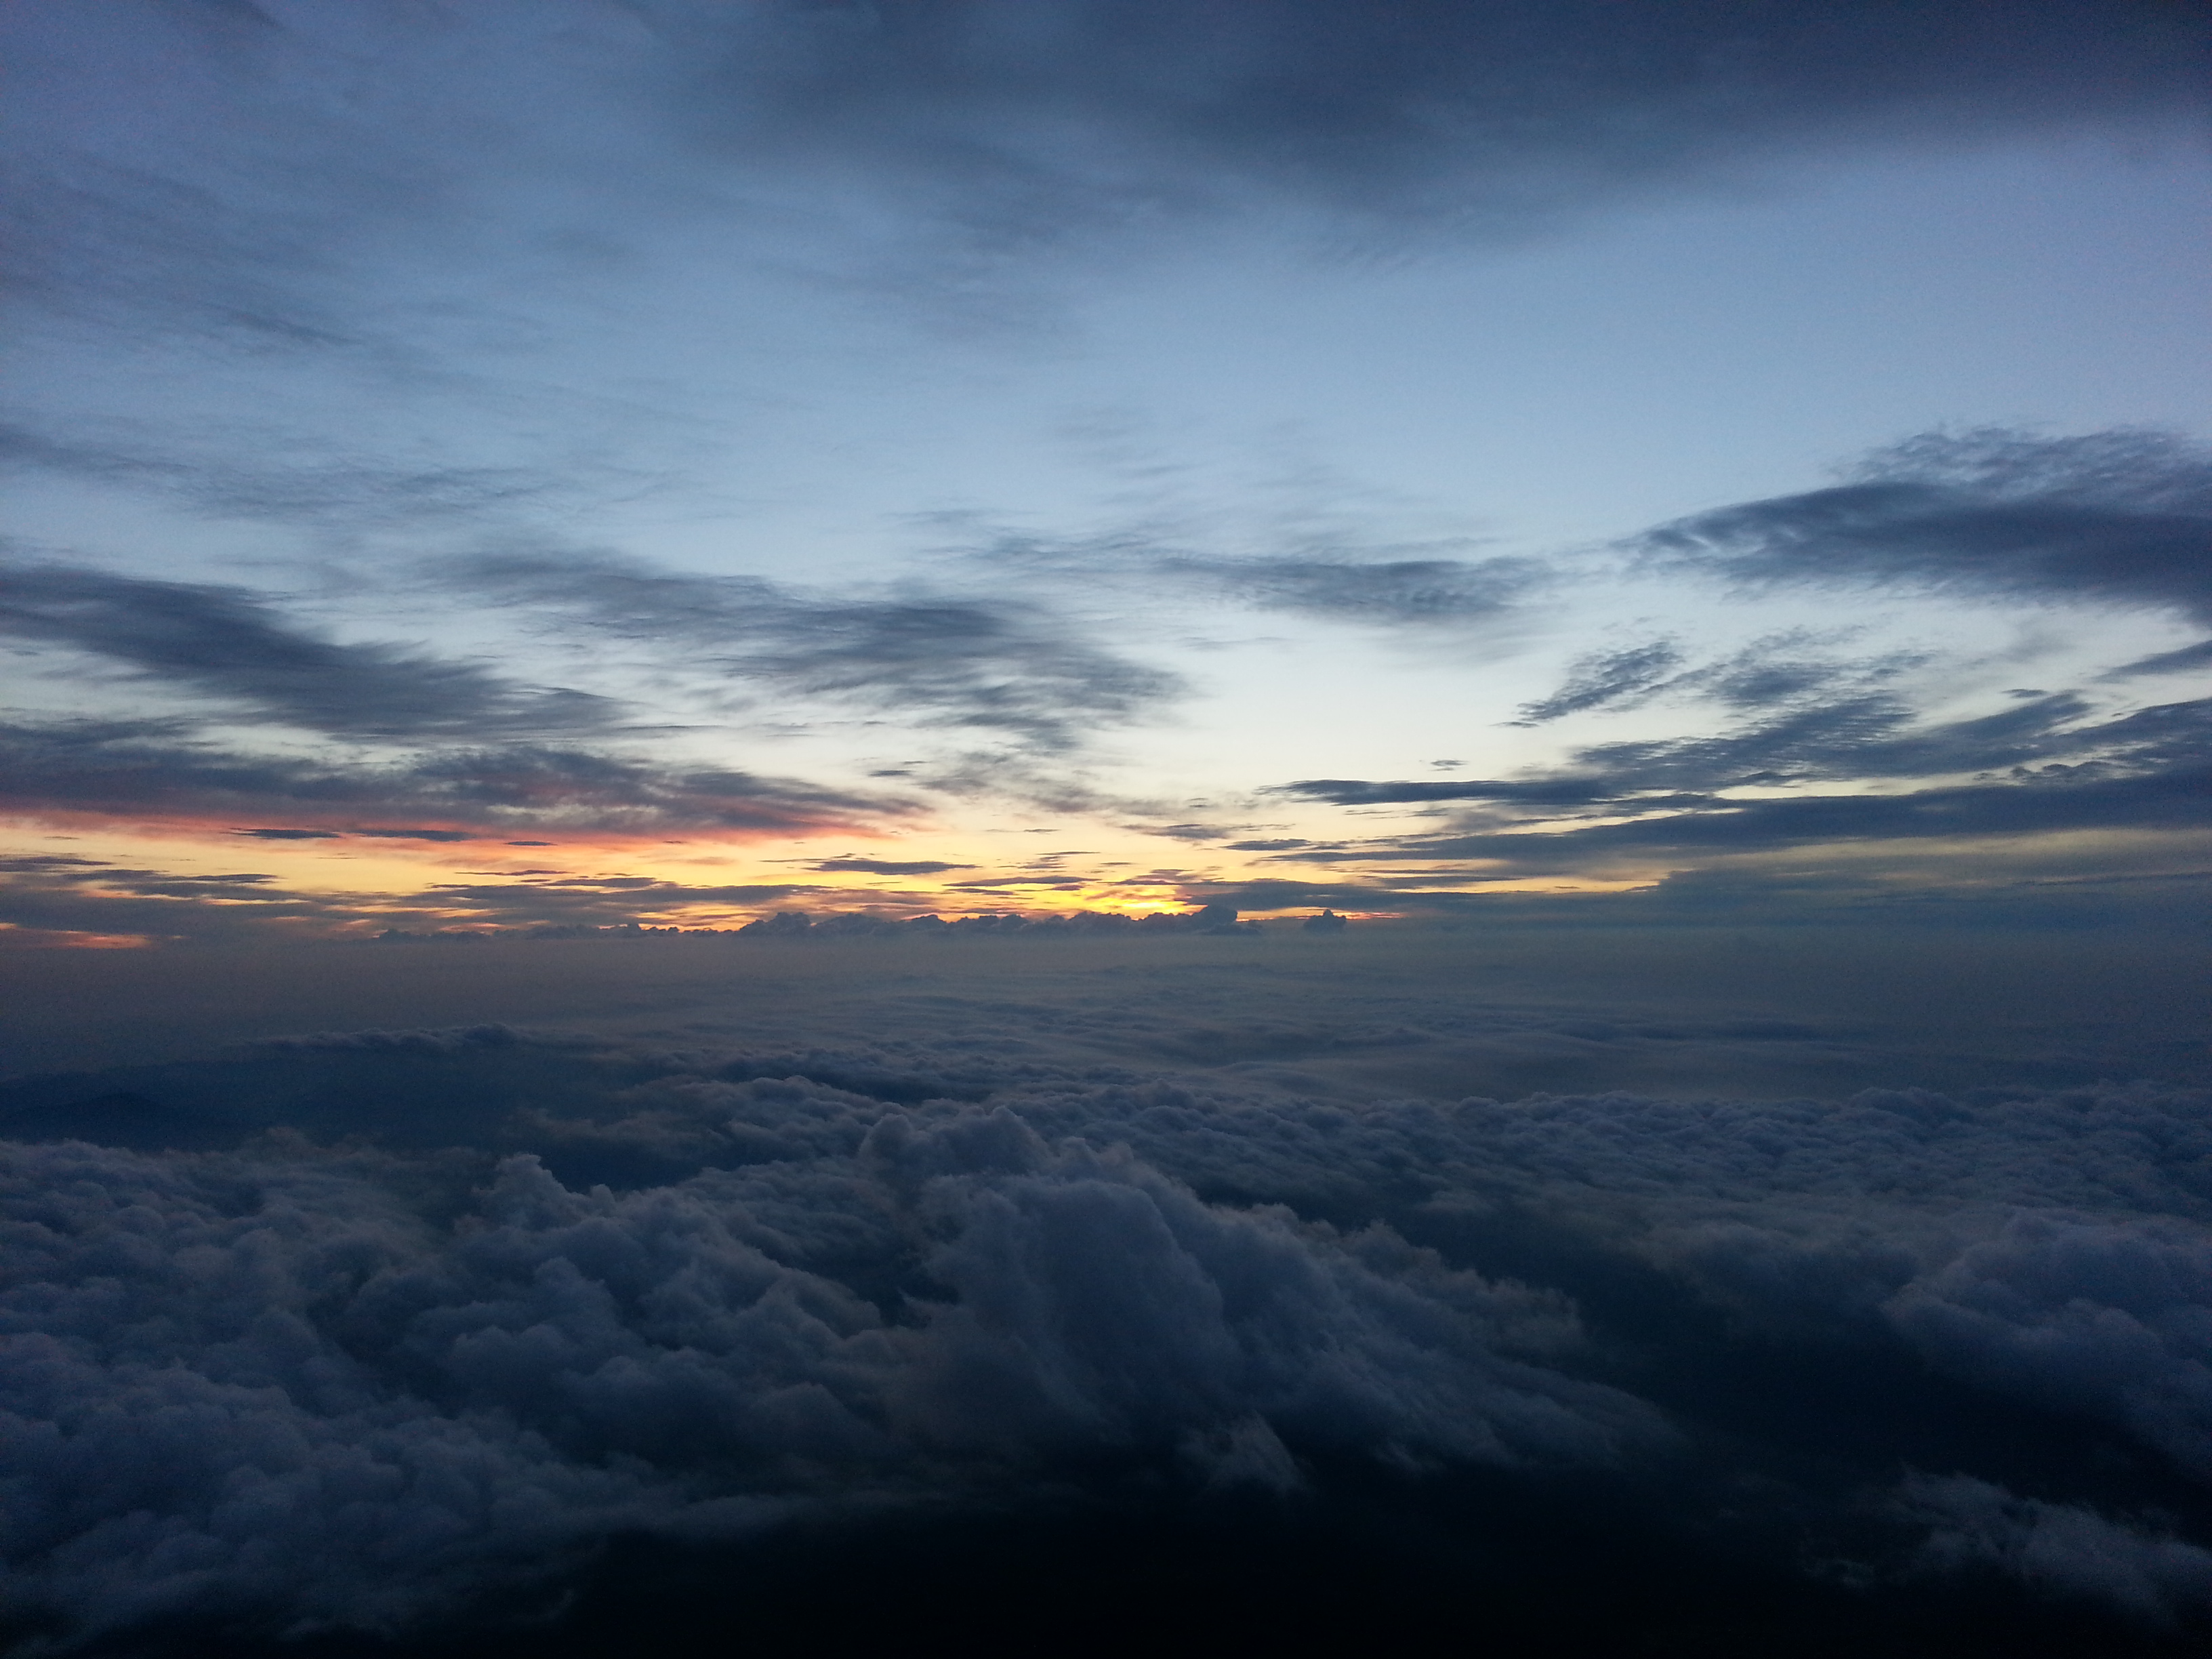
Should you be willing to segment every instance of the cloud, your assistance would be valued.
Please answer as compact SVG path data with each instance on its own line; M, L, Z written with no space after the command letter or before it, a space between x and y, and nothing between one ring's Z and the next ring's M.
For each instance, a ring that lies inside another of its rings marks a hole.
M2103 678L2109 680L2191 671L2212 665L2212 640L2142 659L2108 672Z
M1017 251L1056 236L1270 200L1322 209L1340 221L1423 235L1522 234L1564 213L1827 142L1954 137L2149 116L2200 106L2204 33L2194 19L2098 3L2033 5L2000 42L1961 12L1856 5L1713 3L1632 17L1601 4L1510 4L1474 9L1429 0L1380 14L1316 3L1263 9L1067 0L1043 5L884 6L867 13L763 10L717 29L685 9L660 9L702 65L690 93L701 129L732 155L851 168L896 185L986 249Z
M1266 1068L1099 1051L1117 1007L1079 1006L1060 1042L1029 1006L957 989L878 1019L866 1042L757 1053L477 1030L358 1032L286 1042L220 1061L21 1081L0 1091L0 1395L19 1431L5 1534L13 1610L111 1632L193 1613L317 1627L406 1628L531 1586L550 1605L597 1542L619 1532L737 1549L783 1520L921 1504L935 1528L964 1527L963 1502L1046 1516L1053 1490L1297 1500L1309 1517L1382 1507L1397 1548L1449 1549L1469 1514L1537 1528L1558 1504L1600 1504L1637 1553L1665 1549L1702 1599L1727 1578L1716 1559L1771 1559L1776 1593L1844 1549L1859 1592L1983 1571L2148 1617L2197 1618L2212 1517L2195 1485L2212 1421L2204 1392L2207 1103L2203 1090L2150 1084L1734 1101L1615 1095L1320 1100ZM1605 1012L1579 1003L1542 1034L1557 1042ZM62 1140L72 1130L137 1139L137 1152ZM1161 1016L1156 984L1131 983L1125 1008ZM1673 1041L1753 1042L1724 1022ZM1899 1462L1959 1471L1895 1485ZM1366 1039L1387 1054L1414 1040L1378 1027Z
M2014 784L1973 785L1887 795L1822 795L1729 803L1626 822L1556 830L1443 836L1397 848L1401 856L1502 859L1527 867L1555 868L1605 852L1634 850L1684 853L1699 849L1739 849L1857 840L1911 840L2056 832L2091 829L2197 828L2212 814L2212 769L2201 766L2132 778L2038 780Z
M1566 683L1549 697L1522 706L1518 725L1536 725L1597 708L1632 703L1658 688L1681 663L1680 648L1669 641L1658 641L1638 646L1593 653L1576 662Z
M1879 693L1804 703L1724 735L1588 746L1573 751L1565 766L1521 778L1382 781L1313 778L1277 787L1272 793L1347 805L1473 801L1492 803L1552 823L1407 840L1368 842L1299 854L1301 860L1340 863L1377 857L1497 858L1554 867L1608 848L1684 849L2202 823L2212 744L2212 700L2159 705L2094 721L2087 702L2072 694L2039 696L1994 714L1917 728L1903 702ZM1981 774L1974 782L1900 791L1727 798L1721 790L1862 780L1921 779ZM1550 809L1607 809L1636 814L1629 821L1586 825L1559 823Z
M176 721L85 721L0 726L0 754L7 762L0 799L23 813L88 812L235 822L241 817L319 817L348 829L365 812L441 818L484 832L558 828L636 833L684 828L783 834L860 826L911 811L908 804L882 797L861 797L731 769L664 764L586 750L522 744L436 750L389 763L249 754L220 748Z
M1188 555L1163 555L1150 567L1156 576L1215 586L1242 602L1263 609L1297 612L1339 621L1398 623L1462 623L1498 617L1548 581L1549 574L1539 560L1504 556L1475 562L1432 559L1371 562L1342 559L1200 557Z
M273 942L305 936L362 936L373 928L418 936L473 930L513 933L665 926L722 927L734 925L759 907L833 890L803 883L690 884L640 877L574 877L548 871L501 872L502 880L433 883L409 893L295 889L266 874L183 875L79 859L63 863L31 859L0 867L0 922L40 935Z
M1204 591L1240 605L1354 623L1446 624L1495 620L1557 580L1542 560L1508 555L1479 560L1388 556L1462 545L1463 538L1403 546L1372 545L1352 526L1325 522L1269 526L1266 539L1297 550L1265 555L1212 554L1189 550L1158 524L1060 537L1002 528L961 551L988 567L1091 583L1134 581L1149 593L1169 583Z
M380 644L341 645L289 624L259 596L217 585L148 580L56 565L18 565L10 569L0 610L0 629L40 645L64 647L119 665L137 676L245 706L259 717L328 733L362 737L488 737L604 727L611 722L616 705L590 693L520 686L471 665Z
M2190 7L2047 0L2014 8L2001 34L1954 8L1717 0L1628 19L1601 0L1518 0L1478 8L1421 0L1380 14L1312 0L1262 9L1153 0L723 8L675 0L616 8L558 0L520 47L503 15L452 13L429 29L401 5L286 12L282 27L234 26L218 8L138 9L127 41L59 11L14 23L33 125L9 238L15 291L64 321L271 354L311 352L417 386L453 375L426 337L508 337L539 326L530 297L629 261L654 238L659 212L713 200L785 258L877 295L1004 315L994 275L1042 264L1071 241L1140 240L1197 221L1279 212L1312 227L1328 246L1519 238L1628 198L1725 180L1834 145L1971 143L2008 132L2166 125L2203 108L2207 27ZM376 467L335 464L243 486L247 499L314 513L346 496L372 514L510 488L501 469ZM441 286L427 296L390 264L479 247L487 222L505 234L515 283L490 301ZM366 64L374 94L361 105L313 103L289 92ZM84 111L138 108L138 143L84 136ZM559 170L559 210L514 216ZM552 467L537 466L520 487L559 486Z
M884 875L926 875L975 868L975 866L934 860L890 860L856 858L846 858L823 861L809 866L811 870L823 872L846 872Z
M1931 1530L1916 1564L1926 1571L1997 1570L2045 1591L2108 1601L2136 1618L2158 1626L2172 1626L2177 1615L2212 1604L2212 1553L2154 1528L2114 1521L2087 1508L2021 1498L2001 1486L1966 1477L1915 1477L1903 1485L1898 1499L1905 1512L1925 1522Z
M267 452L278 442L296 452L301 435L233 430L219 433L219 445L191 445L125 422L100 430L60 434L0 423L0 465L36 470L167 495L207 516L302 524L347 532L495 515L519 506L563 506L586 483L604 488L614 480L614 468L572 458L564 467L507 465L412 467L363 455L337 455L313 461L275 460Z
M799 696L853 700L914 714L922 724L995 733L1048 751L1075 748L1088 729L1139 720L1182 690L1175 676L1103 649L1046 609L1017 599L905 590L876 599L807 594L757 578L694 575L605 555L489 555L446 570L444 580L500 603L556 616L558 626L680 655L685 667Z
M2201 621L2212 620L2212 565L2203 551L2212 536L2212 453L2172 434L2125 428L2053 439L1997 428L1925 434L1868 458L1840 487L1723 508L1649 531L1629 544L1657 565L1711 571L1753 586L1860 585L2170 610Z
M2114 1422L2159 1449L2202 1480L2212 1475L2212 1234L2180 1222L2025 1215L1899 1293L1887 1314L1930 1362L1949 1371L2041 1397L2059 1407ZM2212 1598L2212 1574L2207 1574L2203 1594Z
M10 1325L0 1385L18 1432L9 1509L10 1610L108 1632L179 1613L275 1613L293 1627L390 1628L558 1571L613 1530L739 1537L806 1501L927 1478L960 1483L1100 1448L1197 1462L1212 1485L1298 1480L1297 1449L1536 1465L1606 1463L1664 1443L1656 1417L1626 1396L1515 1354L1572 1340L1556 1299L1484 1281L1376 1232L1342 1237L1276 1212L1219 1210L1128 1157L1047 1145L1006 1113L916 1122L797 1082L720 1091L726 1107L750 1100L820 1148L805 1164L757 1164L622 1194L571 1191L529 1156L501 1162L456 1229L416 1212L400 1171L374 1158L149 1157L76 1145L0 1149L0 1194L15 1232L0 1290ZM861 1260L915 1286L895 1320L842 1279Z

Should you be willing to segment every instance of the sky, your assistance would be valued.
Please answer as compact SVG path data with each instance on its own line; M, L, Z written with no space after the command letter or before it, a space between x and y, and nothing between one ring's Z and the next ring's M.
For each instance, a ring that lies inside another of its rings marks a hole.
M95 1659L410 1659L763 1650L1228 1650L1270 1642L1605 1655L2179 1656L2212 1637L2212 14L2180 0L27 0L9 9L0 744L0 1649Z
M2194 880L2207 690L2208 225L2201 14L2177 4L1972 6L1335 5L559 3L15 7L15 307L8 410L10 945L107 945L629 924L732 928L774 912L1145 914L1218 901L1251 914L1428 916L1513 895L1743 891L1794 906L2014 904L2039 884Z

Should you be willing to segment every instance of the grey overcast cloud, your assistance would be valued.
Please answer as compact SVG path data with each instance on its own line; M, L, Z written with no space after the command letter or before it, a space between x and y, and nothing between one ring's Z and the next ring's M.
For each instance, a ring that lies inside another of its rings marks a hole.
M10 64L0 760L0 1647L90 1659L416 1659L957 1648L1108 1653L1465 1644L1571 1656L2193 1656L2212 1636L2212 18L2193 0L24 0L0 18Z

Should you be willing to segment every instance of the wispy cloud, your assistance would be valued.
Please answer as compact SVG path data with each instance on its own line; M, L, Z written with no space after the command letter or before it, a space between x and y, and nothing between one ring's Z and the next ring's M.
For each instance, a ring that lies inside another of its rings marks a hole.
M1705 570L1752 586L1866 585L1908 591L1933 590L2168 610L2212 622L2212 453L2167 433L2118 430L2051 439L2002 428L1924 434L1868 458L1840 487L1723 508L1653 529L1630 544L1660 567Z
M339 644L288 620L264 599L240 588L209 584L148 580L60 565L21 564L11 568L0 599L0 629L40 645L65 647L146 679L241 705L256 716L331 734L406 738L465 736L473 738L602 727L613 723L618 707L608 699L580 691L520 685L478 665L390 644Z
M2191 107L2203 99L2190 74L2205 39L2195 20L2091 3L2029 7L1996 39L1969 12L1864 5L1716 3L1644 13L1582 0L1474 7L1425 0L1379 12L1312 0L1263 8L1047 0L1014 10L990 4L879 7L864 14L763 9L708 20L687 9L655 9L700 65L690 94L702 131L731 155L848 167L890 184L988 249L1016 252L1057 236L1273 200L1322 208L1340 220L1419 236L1520 234L1574 210L1818 143L2044 127Z
M794 835L865 826L913 811L912 804L885 796L864 797L735 770L658 763L582 750L523 745L445 750L387 763L347 758L311 759L233 751L198 738L180 722L81 721L0 727L0 800L15 811L44 814L83 812L236 823L258 818L350 830L363 817L408 815L495 832L562 828L623 835L694 828L737 835ZM422 839L422 829L390 832Z
M631 642L691 671L779 696L847 700L899 711L919 725L992 733L1042 750L1069 750L1097 726L1127 723L1151 713L1183 689L1177 677L1110 650L1048 607L1017 598L899 587L872 595L804 592L755 577L699 575L606 555L487 555L453 567L442 578L453 587L544 618L551 628Z

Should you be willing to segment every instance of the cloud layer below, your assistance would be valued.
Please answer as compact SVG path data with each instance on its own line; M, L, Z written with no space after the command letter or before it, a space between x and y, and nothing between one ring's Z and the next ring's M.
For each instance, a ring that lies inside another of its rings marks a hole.
M918 1562L904 1516L981 1540L1009 1513L1066 1542L1075 1512L1296 1547L1362 1512L1480 1576L1513 1559L1492 1522L1547 1540L1544 1583L1504 1596L1509 1625L1572 1589L1577 1557L1636 1587L1661 1559L1715 1596L1756 1582L1785 1629L1824 1608L1861 1636L1971 1614L2019 1638L2152 1653L2212 1615L2212 1099L2181 1083L1878 1089L1823 1101L1615 1094L1494 1099L1311 1090L1289 1065L1094 1059L1044 1011L1007 1003L975 990L872 1007L876 1036L771 1049L474 1030L368 1032L270 1042L228 1060L20 1081L1 1092L9 1604L19 1627L88 1633L466 1629L590 1586L614 1540L648 1536L741 1577L808 1535L827 1561ZM1577 1504L1612 1518L1568 1550L1554 1519ZM1370 1545L1346 1534L1343 1572L1376 1571ZM1375 1030L1379 1058L1435 1039ZM1213 1015L1248 1020L1273 1004L1244 996Z

